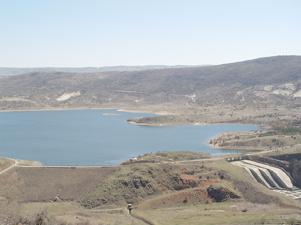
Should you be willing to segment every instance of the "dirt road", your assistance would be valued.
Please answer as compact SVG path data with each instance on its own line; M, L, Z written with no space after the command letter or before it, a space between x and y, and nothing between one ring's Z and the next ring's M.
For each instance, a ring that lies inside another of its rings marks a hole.
M13 159L10 159L14 161L14 163L8 167L1 171L0 170L0 175L1 175L7 172L18 165L18 161Z

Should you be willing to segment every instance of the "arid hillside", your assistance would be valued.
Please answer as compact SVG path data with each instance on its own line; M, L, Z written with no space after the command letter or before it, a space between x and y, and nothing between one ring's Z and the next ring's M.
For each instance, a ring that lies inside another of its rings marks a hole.
M228 224L300 224L300 202L280 193L274 192L256 181L242 168L236 166L221 158L207 158L197 153L174 152L172 153L153 153L138 157L136 161L129 161L120 166L108 168L80 168L72 167L68 168L24 167L16 166L1 174L0 179L1 184L0 191L0 224L17 225L63 225L68 224L72 225L129 224L153 224L157 225L186 224L198 225L200 220L212 225L223 224L226 219ZM132 214L127 213L127 203L133 204L134 208Z
M136 71L127 71L91 72L71 70L73 72L60 72L43 70L14 76L1 77L0 82L0 110L44 108L55 107L93 107L112 106L117 107L122 106L135 107L159 105L170 105L179 109L190 107L202 107L218 105L242 108L246 107L263 108L267 106L300 107L301 103L301 56L276 56L228 64L212 66L155 69L149 68Z

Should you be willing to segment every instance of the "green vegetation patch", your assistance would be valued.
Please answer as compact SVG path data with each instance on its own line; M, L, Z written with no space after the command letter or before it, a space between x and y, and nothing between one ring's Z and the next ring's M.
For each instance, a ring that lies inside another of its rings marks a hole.
M280 128L279 131L280 133L286 135L301 134L301 128L297 127L287 127L283 128Z
M180 190L189 187L190 184L185 183L182 181L180 176L181 172L179 167L175 165L163 164L144 163L142 164L133 164L121 166L115 173L99 183L95 190L89 193L86 197L81 200L81 204L85 207L89 208L93 208L109 204L121 204L134 203L148 196L157 194L169 190Z
M198 152L186 151L166 151L164 152L148 153L138 157L137 159L139 160L143 160L162 161L177 161L186 160L203 159L211 157L207 154Z

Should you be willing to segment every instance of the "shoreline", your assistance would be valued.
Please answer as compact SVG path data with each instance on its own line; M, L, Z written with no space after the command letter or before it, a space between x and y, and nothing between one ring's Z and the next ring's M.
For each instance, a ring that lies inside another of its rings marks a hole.
M104 107L75 107L73 108L68 107L64 108L50 108L28 109L4 110L0 110L0 113L19 112L36 112L61 111L84 110L114 110L118 112L141 113L147 113L157 115L167 115L168 113L167 111L163 112L156 112L144 110L139 111L139 110L128 109L124 108ZM116 167L122 164L110 165L98 165L100 164L92 165L44 165L41 161L27 160L15 159L8 157L4 156L0 156L0 158L17 161L30 163L31 166L23 166L25 167L46 167L53 168L58 167L73 168L105 167ZM159 127L170 126L181 126L185 125L194 126L204 126L214 124L222 124L229 123L234 124L233 122L221 122L213 123L208 122L204 123L205 122L199 123L201 122L195 123L168 123L164 124L164 123L159 124L145 123L138 123L134 121L127 121L128 124L139 126ZM265 150L252 150L248 149L230 148L225 148L213 145L209 143L210 139L205 143L212 148L215 149L226 150L224 151L231 150L238 151L237 155L238 154L250 153L255 151L259 153L259 152ZM218 156L211 155L212 159ZM256 126L258 129L258 124L251 124ZM217 136L224 134L225 133L221 133L216 135ZM235 124L246 124L248 123L240 123ZM36 164L34 166L31 164Z
M172 115L172 113L168 113L167 111L156 111L141 109L143 110L138 110L123 108L114 107L110 106L111 107L69 107L63 108L65 107L51 108L53 107L48 108L26 109L18 109L0 110L0 113L19 112L42 112L57 111L61 111L92 110L114 110L118 112L137 113L143 113L157 115L161 116L166 115ZM214 124L225 124L230 123L228 124L256 125L258 129L260 125L260 124L251 123L243 122L244 121L236 122L231 121L215 122L205 122L179 123L162 123L158 124L148 123L138 123L134 121L128 121L126 122L133 125L142 126L152 126L156 127L167 126L179 126L183 125L198 126L204 126Z
M156 111L140 110L128 109L124 108L116 109L115 107L116 111L121 112L136 113L143 113L147 114L162 115L160 116L165 115L169 115L171 114L166 111L160 112L161 111L154 112Z
M59 111L92 110L114 110L118 112L139 113L151 114L160 116L169 115L173 115L173 113L169 113L168 111L157 111L144 109L138 110L128 108L108 106L109 107L65 107L67 108L61 107L37 108L29 109L16 109L0 110L0 113L19 112L38 112ZM133 125L150 126L172 126L183 125L200 126L204 126L214 124L231 124L254 125L258 128L256 130L260 129L262 125L257 123L249 123L246 121L234 121L230 120L228 121L224 120L226 121L213 122L215 121L209 122L198 122L184 123L186 122L164 123L157 124L151 123L140 123L133 121L127 121L128 123Z
M35 160L23 159L13 158L0 155L0 160L2 159L14 162L14 163L16 167L27 168L71 168L69 169L76 168L100 168L117 167L121 165L122 163L122 162L118 164L104 164L86 165L67 165L69 164L63 165L50 165L44 164L40 161Z
M48 108L30 109L14 109L4 110L0 110L0 113L5 112L41 112L46 111L44 112L51 111L64 111L81 110L98 110L96 109L103 110L118 110L115 108L107 107L109 108L101 107L90 107L92 108L84 107L67 108L63 108L63 107L61 108Z
M140 110L136 110L129 108L122 108L110 106L106 107L61 107L52 107L42 108L22 109L10 109L0 110L0 113L4 112L41 112L46 111L44 112L51 111L63 111L82 110L114 110L118 112L140 113L152 114L157 115L168 115L172 114L167 112L167 111L162 112L158 111L154 111L145 109Z
M261 124L242 122L233 122L229 121L221 122L201 122L183 123L161 123L157 124L153 123L141 123L133 121L127 121L128 124L130 124L138 126L147 126L154 127L173 126L198 126L217 125L231 124L246 125L252 125L256 126L256 131L262 130ZM223 133L216 135L218 136L222 134L228 133L229 132L225 132Z
M63 108L65 107L59 108L61 107L55 108L47 108L27 109L14 109L4 110L0 110L0 113L18 112L22 113L23 112L43 112L62 111L70 111L89 110L113 110L117 112L136 113L142 113L149 114L153 114L153 116L157 116L170 115L167 111L161 112L160 111L144 110L146 109L138 110L123 108L121 108L109 106L110 107L71 107ZM147 126L147 124L144 125ZM153 125L148 125L151 126Z
M28 168L68 168L72 169L77 168L101 168L116 167L120 166L125 162L132 159L132 157L129 158L117 164L108 164L82 165L50 165L44 164L40 161L27 159L21 159L8 157L1 155L0 154L0 159L8 160L11 161L15 162L15 166L17 167ZM229 150L237 151L237 153L225 153L221 155L209 155L208 159L212 159L211 160L216 158L225 157L229 155L235 155L250 154L254 153L258 154L266 152L266 150L261 149L256 150L244 149L236 149L232 148L226 149L228 148L217 147L211 144L207 143L207 145L213 148L213 150L217 149L226 151ZM164 151L157 151L155 152L148 152L143 154L146 154L164 152L166 152ZM187 152L202 153L202 152L190 150L188 151L184 151L182 152ZM180 151L165 151L167 152L178 152Z
M162 123L158 124L146 123L139 123L132 121L127 121L127 123L133 125L138 126L155 127L159 127L170 126L168 127L175 126L203 126L217 124L223 124L221 123ZM238 124L240 123L235 123ZM233 122L232 124L234 124Z
M267 151L267 149L263 149L248 147L244 148L233 146L225 147L221 146L208 143L208 147L209 146L214 149L225 150L225 151L230 150L239 151L239 154L246 154L256 152L258 153Z

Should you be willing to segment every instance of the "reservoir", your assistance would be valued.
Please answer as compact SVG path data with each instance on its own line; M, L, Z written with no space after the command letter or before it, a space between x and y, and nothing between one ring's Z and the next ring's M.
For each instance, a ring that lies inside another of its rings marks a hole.
M219 124L199 126L188 125L178 126L163 126L159 127L141 126L132 125L127 123L127 119L148 116L153 114L120 112L115 110L98 110L91 110L40 111L26 112L0 112L0 156L39 161L46 165L106 165L117 164L125 160L148 152L165 151L197 151L215 155L227 154L235 152L211 148L208 144L209 139L223 132L256 130L256 125L230 124Z

